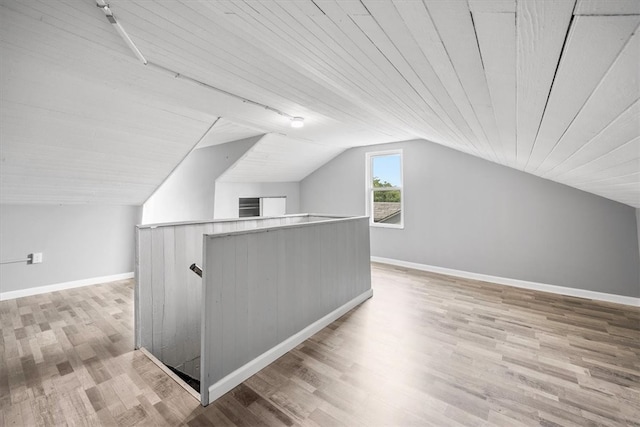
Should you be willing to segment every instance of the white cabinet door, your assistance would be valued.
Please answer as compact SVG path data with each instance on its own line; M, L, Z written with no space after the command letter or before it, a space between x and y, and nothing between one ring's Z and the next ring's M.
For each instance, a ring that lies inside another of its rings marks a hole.
M265 197L261 199L262 205L262 216L278 216L286 214L286 197Z

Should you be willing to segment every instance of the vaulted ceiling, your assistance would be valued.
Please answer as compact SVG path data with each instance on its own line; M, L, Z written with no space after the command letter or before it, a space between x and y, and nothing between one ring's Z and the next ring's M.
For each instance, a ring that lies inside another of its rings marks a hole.
M109 8L149 63L146 67L136 58L93 0L0 0L1 71L0 201L7 203L141 203L196 144L210 145L261 133L270 133L224 177L228 180L283 180L300 179L347 147L421 138L640 208L640 0L354 0L186 1L111 0ZM305 128L291 129L287 116L304 116ZM270 167L264 159L278 159Z

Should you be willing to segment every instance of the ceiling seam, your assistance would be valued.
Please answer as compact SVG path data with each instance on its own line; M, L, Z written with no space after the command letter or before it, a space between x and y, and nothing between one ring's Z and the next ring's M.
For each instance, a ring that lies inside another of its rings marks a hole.
M389 42L405 62L410 70L414 73L417 78L431 95L444 114L454 126L453 128L447 124L423 96L420 92L404 75L392 62L387 56L378 49L384 57L392 66L418 97L429 109L453 134L459 138L462 143L465 140L464 135L457 135L460 131L455 124L452 119L422 79L420 75L413 67L396 44L373 14L372 15L367 7L367 10L374 21L388 40ZM413 38L411 34L408 35Z
M523 170L526 170L536 145L537 139L545 117L545 115L557 75L563 58L565 53L566 45L572 29L575 17L574 13L578 2L574 0L574 6L572 11L570 20L567 26L567 29L563 43L554 72L553 77L541 116L532 145Z
M615 117L608 123L597 133L590 139L586 143L581 146L569 156L549 170L545 172L544 176L548 176L552 172L565 163L571 159L580 152L608 129L615 123L628 111L640 102L640 97L626 108L617 116ZM619 148L629 142L628 140L627 142L623 144L615 149ZM566 173L574 169L564 172Z
M496 125L496 137L501 138L497 125L497 121L495 115L495 110L492 97L487 78L485 65L484 64L484 60L480 46L477 30L473 16L473 12L469 6L469 13L476 43L476 45L482 68L484 81L487 88L487 93L489 97L494 124ZM497 161L499 158L491 142L489 142L488 136L487 139L489 146L495 157ZM502 142L500 138L499 144L502 145ZM506 159L503 159L505 165L506 163Z
M571 172L582 168L613 153L622 149L628 145L637 141L640 141L640 137L636 136L625 142L621 144L617 147L592 159L587 162L583 163L578 166L571 169L560 174L555 175L554 178L569 174Z
M393 116L394 112L386 111L382 116L379 111L368 107L366 103L364 105L359 101L359 106L367 109L369 113L374 114L380 119L384 119L384 114ZM337 88L334 77L331 81L326 82L331 86L333 93L337 96L342 96L341 92L348 92L339 84ZM351 79L334 68L333 72L337 75L337 80L345 80L348 85L356 85ZM262 24L251 15L241 8L237 9L242 14L242 18L246 23L248 18L259 23L266 28L266 26ZM353 120L365 124L365 119L355 116L351 113L341 110L343 118L349 116L353 118ZM251 10L268 20L272 26L275 26L272 21L254 7L250 6ZM360 99L351 94L349 98L342 98L347 102L353 103L353 99ZM389 131L385 128L385 130L381 130L377 127L377 132L385 135L389 135ZM275 38L282 39L282 37L271 29L270 31ZM321 43L325 43L321 40L315 34L314 33L314 38ZM302 66L308 74L309 71L308 66ZM317 27L326 34L328 34L324 29L319 26ZM290 12L286 11L288 15L293 17ZM352 67L355 73L357 72L355 68ZM232 3L234 7L238 7L237 5ZM337 89L340 91L338 92L332 89ZM371 97L373 97L373 95L366 93ZM401 117L397 117L398 120L401 120ZM237 16L241 16L240 14L236 14ZM266 7L263 4L262 7ZM350 94L353 91L349 91Z
M454 64L448 49L443 40L439 30L427 5L425 2L427 0L422 0L423 5L432 23L434 29L439 39L443 49L446 54L452 69L460 85L472 111L479 125L484 137L484 139L479 138L479 142L486 142L486 144L490 144L488 141L488 136L486 131L470 98L465 87L460 78L460 76Z
M369 36L353 19L350 15L349 17L352 21L360 30L364 36L368 39L370 43L396 72L401 78L409 87L413 93L417 94L420 99L423 99L412 85L393 63ZM371 16L385 36L389 38L384 31L379 25L373 16ZM442 135L434 128L433 129L435 134L442 139L444 139ZM435 116L441 120L437 114L431 110ZM411 109L410 105L404 104L406 105ZM418 114L418 119L420 122L420 117ZM415 114L420 112L414 111ZM412 126L408 124L411 128Z
M336 24L334 20L330 15L326 15L340 32L348 39L349 39L365 58L366 58L377 68L379 72L384 73L384 70L376 66L375 61L369 57L367 53L361 49L359 45L347 34L343 31L341 27ZM394 116L399 121L409 128L413 126L409 123L405 121L407 120L403 118L403 114L399 114L391 110L383 113ZM411 106L398 97L395 101L404 105L403 110L414 112ZM345 16L347 16L352 24L368 39L367 36L353 20L350 16L345 13ZM378 108L370 107L364 104L364 108L371 110L373 114L380 115L380 111ZM370 76L384 86L384 84L374 73ZM393 99L394 93L381 92L390 99ZM339 42L333 38L330 33L321 28L324 33L337 43ZM374 97L374 94L367 93L368 96ZM358 72L358 70L354 68L354 71ZM362 6L366 9L366 6Z
M384 118L384 114L391 115L396 114L392 111L385 111L385 113L381 115L378 109L370 108L367 101L361 101L359 96L353 94L353 88L345 89L344 85L354 87L364 92L368 96L373 99L376 97L374 95L364 91L364 89L356 82L336 68L327 64L329 68L328 68L336 77L327 77L325 74L320 77L325 77L324 81L334 89L336 89L340 92L332 91L337 96L341 96L346 93L349 93L349 98L343 98L345 101L350 102L365 108L371 113L381 118ZM364 124L364 119L356 117L352 114L345 111L341 111L344 116L351 116L355 120ZM340 44L331 36L332 35L319 26L317 27L337 44ZM307 72L314 72L313 66L310 70L307 64L301 66ZM313 33L313 38L319 42L324 44L325 43L314 34ZM283 9L285 13L294 19L296 18L287 10ZM377 129L378 132L390 136L386 130L384 131ZM283 39L283 37L271 31L276 38ZM359 72L351 64L350 67L355 73ZM334 25L335 24L328 15L324 14ZM331 52L339 56L341 56L335 51L330 49ZM273 22L269 18L269 22L274 26ZM324 57L328 56L323 52L322 52ZM303 43L302 46L309 50ZM396 118L401 121L401 116ZM341 31L339 27L335 27ZM283 23L285 22L281 19L280 19Z
M615 66L622 53L629 44L640 27L640 24L638 24L626 42L622 45L615 58L609 66L596 86L591 93L580 107L552 148L545 157L531 173L535 173L556 149L560 144L560 142L567 132L571 127L589 101L594 95L597 90L603 83L613 67ZM583 16L597 16L595 15L580 15ZM637 99L630 104L633 105L637 100ZM572 153L572 155L578 151L579 149ZM617 15L606 15L609 16L619 16ZM628 15L632 17L636 15Z
M402 52L395 44L387 34L390 41L405 61L410 69L420 81L436 103L454 127L447 126L460 138L460 141L465 142L468 147L474 150L478 153L478 149L472 141L456 123L451 115L437 97L430 89L428 84L423 80L421 74L417 72L411 63ZM406 34L413 42L430 68L445 94L451 98L449 92L423 51L411 30L410 30L398 9L396 3L391 3L399 18L404 24L407 29ZM452 100L451 104L466 126L470 136L475 136L471 128L462 114L456 103ZM421 95L418 94L423 101L428 104ZM435 116L440 116L434 110ZM377 22L376 18L372 15L373 19Z

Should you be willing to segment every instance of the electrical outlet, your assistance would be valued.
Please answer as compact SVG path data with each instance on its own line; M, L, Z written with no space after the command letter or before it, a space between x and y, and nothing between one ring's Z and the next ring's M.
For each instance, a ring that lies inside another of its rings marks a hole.
M43 259L43 254L41 253L33 253L31 258L31 262L34 264L38 263L42 263Z

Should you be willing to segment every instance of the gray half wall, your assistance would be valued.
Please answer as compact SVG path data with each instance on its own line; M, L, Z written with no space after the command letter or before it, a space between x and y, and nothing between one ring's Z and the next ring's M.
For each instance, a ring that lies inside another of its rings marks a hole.
M636 227L638 239L638 244L640 247L640 209L636 209Z
M347 215L365 215L365 152L403 148L405 215L405 229L371 228L371 254L375 256L508 278L640 298L639 241L636 228L635 208L484 160L423 140L419 140L350 149L320 168L300 183L301 211Z
M640 209L636 209L636 228L638 239L638 245L640 249L640 210ZM638 266L639 274L640 276L640 250L639 251Z
M39 264L16 263L0 265L0 293L81 280L133 272L134 262L135 226L140 220L141 208L136 206L67 205L0 205L0 260L21 259L34 252L43 252L43 262Z

